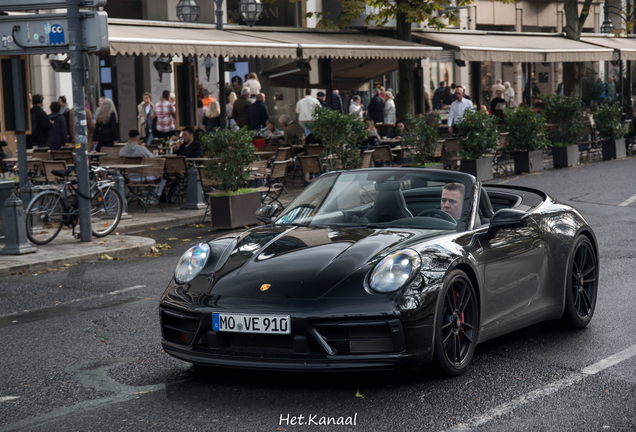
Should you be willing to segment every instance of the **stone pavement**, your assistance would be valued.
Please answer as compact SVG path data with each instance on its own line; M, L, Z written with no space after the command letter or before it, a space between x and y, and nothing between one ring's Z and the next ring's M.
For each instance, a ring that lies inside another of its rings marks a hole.
M129 212L131 218L120 221L115 233L103 238L97 238L93 237L92 242L82 242L74 238L71 234L71 230L64 228L56 238L47 245L37 246L37 252L23 255L0 255L0 277L31 272L51 268L58 268L68 264L73 264L97 261L105 255L112 258L120 258L138 256L148 253L155 244L155 239L134 235L152 228L163 228L193 224L210 224L210 216L208 211L205 223L203 221L204 209L198 210L180 210L178 205L170 205L162 211L157 207L150 207L147 213L136 211ZM299 186L287 187L289 193L281 196L281 202L286 206L303 188ZM4 239L0 237L0 252L4 247Z

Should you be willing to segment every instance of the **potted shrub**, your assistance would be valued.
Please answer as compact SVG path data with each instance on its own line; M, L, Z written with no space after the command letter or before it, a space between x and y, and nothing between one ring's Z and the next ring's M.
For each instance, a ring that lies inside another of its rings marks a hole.
M328 170L343 169L351 169L360 168L362 161L360 153L360 147L362 143L367 137L366 122L352 114L342 114L338 111L317 106L313 112L314 121L308 124L308 126L314 136L321 140L326 150L326 158Z
M618 103L602 105L594 114L594 119L597 131L602 143L602 150L603 160L617 159L626 157L626 147L624 138L625 134L625 130L620 120L621 114L621 109Z
M439 116L435 116L429 123L425 116L414 117L407 113L405 120L405 124L407 131L403 136L401 142L401 147L405 150L410 152L411 167L426 167L443 169L443 165L433 161L434 153L435 148L440 138L439 129Z
M579 152L578 143L584 135L589 121L580 100L575 97L552 94L547 94L543 96L546 105L542 112L545 114L546 121L551 125L552 130L553 154L554 168L573 166L579 164Z
M519 108L512 110L506 110L504 113L504 119L508 134L506 145L506 150L513 155L514 161L515 173L520 174L524 172L534 172L543 170L543 150L547 144L547 132L545 128L545 119L543 115L537 116L530 108Z
M495 116L490 116L486 113L474 109L470 109L465 111L457 124L457 128L460 139L460 150L459 154L463 159L460 166L461 171L474 175L480 180L489 180L493 178L492 164L492 157L484 157L485 153L498 148L498 126L499 118Z
M237 130L219 129L213 134L201 134L200 140L205 152L211 155L216 159L206 164L206 177L211 178L217 178L223 190L218 193L210 195L210 209L213 228L234 228L244 226L258 224L255 214L261 203L261 197L259 192L253 189L241 189L247 182L250 174L249 166L255 159L253 140L253 132L243 128Z

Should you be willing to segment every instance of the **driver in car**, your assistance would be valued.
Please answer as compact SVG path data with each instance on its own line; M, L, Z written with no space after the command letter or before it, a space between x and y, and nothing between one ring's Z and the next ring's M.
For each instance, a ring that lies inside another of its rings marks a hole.
M464 196L464 192L465 188L463 184L459 183L446 183L443 188L441 198L441 210L453 217L457 222L461 217L461 213Z

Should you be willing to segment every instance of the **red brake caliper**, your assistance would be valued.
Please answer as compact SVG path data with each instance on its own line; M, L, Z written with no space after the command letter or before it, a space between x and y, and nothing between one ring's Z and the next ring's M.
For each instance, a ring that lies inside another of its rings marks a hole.
M457 302L459 298L459 295L454 289L453 292L455 302ZM464 312L462 312L460 316L462 321L463 323L465 318L464 316ZM462 325L462 330L464 330L463 326ZM461 335L459 335L460 337L461 339Z

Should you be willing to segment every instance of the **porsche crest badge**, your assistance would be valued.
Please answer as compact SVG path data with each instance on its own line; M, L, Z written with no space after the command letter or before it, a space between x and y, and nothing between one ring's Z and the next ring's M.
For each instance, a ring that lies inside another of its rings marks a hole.
M271 286L271 284L265 284L261 285L260 289L261 291L265 291L269 289Z

